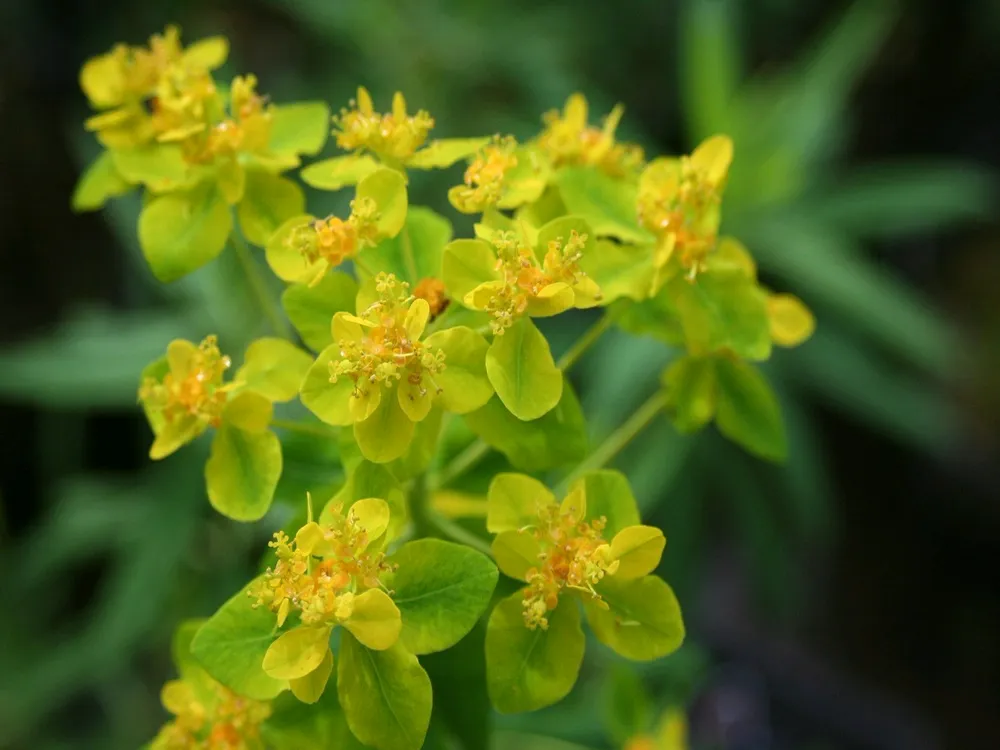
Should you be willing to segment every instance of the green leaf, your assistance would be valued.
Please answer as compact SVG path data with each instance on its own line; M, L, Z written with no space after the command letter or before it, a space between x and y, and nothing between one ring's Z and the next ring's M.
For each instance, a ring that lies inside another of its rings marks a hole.
M495 534L506 531L515 531L529 525L534 525L539 517L539 510L543 507L555 503L556 499L553 493L539 480L527 475L514 473L501 473L494 476L490 484L487 497L488 508L486 525L488 531Z
M445 365L443 370L434 377L440 391L437 396L439 403L448 411L459 415L481 408L490 400L494 392L486 371L486 358L489 347L482 335L464 326L439 331L427 337L424 343L427 348L440 348L445 354Z
M282 295L282 305L292 324L303 340L310 348L319 351L332 344L331 323L334 314L338 312L354 313L358 284L348 274L340 272L329 272L315 285L296 284L289 286Z
M190 44L183 50L182 59L185 64L197 68L203 68L207 70L213 70L219 67L226 61L229 51L229 44L227 38L220 36L213 36L198 40Z
M739 269L719 270L702 272L692 283L680 276L676 276L667 283L667 291L675 296L689 348L700 353L707 353L728 349L740 357L757 361L766 360L771 353L771 340L765 293Z
M111 152L103 151L86 169L78 181L71 200L71 205L74 211L90 211L100 209L108 199L124 194L132 188L131 184L120 175L115 167Z
M788 448L786 436L777 399L764 378L751 364L720 358L715 363L716 378L718 385L718 401L716 421L719 431L754 454L773 461L783 461L787 456Z
M274 614L264 606L254 608L252 598L246 593L262 579L258 578L226 602L204 625L191 641L191 653L213 678L241 695L258 700L269 700L287 687L286 682L273 679L264 672L262 665L264 656L274 639L276 619Z
M418 655L441 651L454 645L471 630L488 605L498 578L497 568L486 556L465 546L435 539L422 539L404 544L389 560L399 567L383 581L393 593L392 598L402 615L403 629L400 638L406 649Z
M414 436L404 455L392 462L389 467L392 474L402 481L406 481L424 473L429 467L437 454L438 444L443 418L443 410L436 407L431 409L427 416L422 420L415 423Z
M652 573L658 566L666 543L665 536L659 528L645 525L636 525L620 530L611 541L611 551L614 558L620 565L614 575L621 580L638 578Z
M320 625L314 626L299 625L283 633L272 642L264 656L262 667L269 676L278 680L296 680L305 677L320 667L330 651L329 641L332 627Z
M620 655L631 660L648 661L662 657L676 650L684 640L685 632L680 607L669 585L656 576L620 581L614 576L606 576L595 588L609 609L604 609L588 596L583 597L588 622L596 637Z
M715 134L727 131L730 103L741 79L740 46L738 35L738 17L730 0L695 0L681 6L682 32L678 37L680 43L681 89L688 135L694 143Z
M210 455L205 467L205 474L209 501L215 509L229 518L240 521L254 521L263 517L270 507L282 468L281 444L276 435L271 431L253 432L242 429L223 421L214 436Z
M442 275L442 259L444 248L452 237L452 225L446 218L428 208L410 206L403 229L397 236L382 241L375 247L364 251L363 260L366 268L373 268L396 275L400 279L411 284L411 292L422 279L431 277L440 279ZM369 275L360 267L358 271L362 279L367 279Z
M526 581L528 571L539 566L542 554L542 550L538 541L530 532L518 530L508 530L499 532L491 544L491 551L498 567L506 576L521 581ZM533 520L537 524L537 514Z
M336 383L331 383L329 363L340 358L338 345L334 343L321 351L316 360L307 372L300 389L300 399L307 408L323 421L334 426L344 426L353 424L354 419L350 406L355 386L353 380L348 377L339 377Z
M419 750L423 743L430 720L432 704L431 682L415 656L399 643L384 651L373 651L364 647L350 634L343 632L338 667L338 694L351 731L362 742L379 750Z
M261 170L247 171L245 190L237 210L241 230L248 242L261 247L265 247L272 235L290 218L303 214L305 210L305 197L300 187L289 179Z
M243 365L234 376L234 380L244 383L245 387L261 394L273 402L289 401L297 396L303 379L313 361L312 357L285 339L273 338L261 338L251 343L246 352Z
M499 279L496 267L497 257L493 247L482 239L459 239L451 242L444 248L442 267L442 279L451 298L460 304L464 304L465 297L482 283Z
M490 138L485 137L477 138L457 138L434 140L424 148L416 152L406 163L407 167L419 169L432 169L447 168L460 160L471 156L489 143Z
M626 242L643 243L652 243L655 239L651 233L639 226L636 213L637 197L637 185L616 180L593 167L567 167L558 171L556 179L564 203L569 213L583 217L588 221L597 235L615 237Z
M619 471L607 469L588 471L570 486L570 494L583 483L586 500L586 510L585 519L591 521L603 517L607 520L604 532L605 539L610 539L624 529L641 523L637 504L627 477Z
M271 133L269 151L280 154L288 153L314 155L321 151L325 143L329 132L330 112L326 103L315 101L273 106L272 111Z
M547 340L530 319L521 318L501 335L495 337L486 355L486 370L499 398L511 413L522 420L533 420L542 416L558 405L563 389L563 379L561 371L555 365Z
M358 183L356 193L356 200L371 199L377 207L378 215L376 226L381 237L395 237L402 229L406 220L408 201L405 176L396 170L385 168L380 168L362 178Z
M207 264L222 252L232 227L232 219L229 207L220 193L211 186L204 186L189 192L173 193L150 200L139 215L138 234L143 253L157 279L163 282L174 281Z
M611 736L618 745L626 746L629 740L648 731L652 723L652 709L650 697L635 669L622 665L615 665L605 682L605 723Z
M368 498L380 498L386 501L390 509L390 519L386 535L387 541L396 538L407 523L408 511L405 498L399 482L384 465L374 463L362 459L350 473L345 484L322 510L319 519L320 523L330 523L332 508L338 504L342 506L342 510L345 514L356 501Z
M313 750L365 750L365 746L360 743L349 730L345 717L338 701L336 690L330 689L324 691L315 705L306 704L287 693L279 696L272 702L272 714L261 727L261 734L269 750L302 750L307 747Z
M336 191L346 186L356 184L362 179L380 167L379 163L369 155L351 154L315 162L302 170L300 176L305 183L317 189Z
M650 291L653 268L653 249L648 247L637 247L599 239L580 260L580 267L600 288L601 295L600 304L605 305L623 297L639 300L646 299Z
M534 710L556 703L569 693L576 681L583 658L585 644L577 602L568 596L562 598L555 610L549 612L549 629L528 629L523 619L522 592L518 592L496 604L487 627L486 646L487 684L492 705L501 713L514 713Z
M715 362L715 358L686 355L676 360L665 370L661 379L666 393L667 407L670 412L672 422L679 432L685 433L695 432L710 422L715 415L718 397Z
M316 703L323 694L332 673L334 659L332 650L327 646L323 659L318 667L307 674L303 677L289 681L290 689L297 699L305 703L311 704Z
M376 463L386 463L399 458L407 451L414 434L414 424L400 407L396 389L383 388L381 400L374 413L366 419L354 424L354 435L360 449L365 458Z
M189 174L189 167L178 145L151 144L132 149L110 151L114 167L118 173L128 183L146 185L151 191L159 193L171 191L188 186Z
M588 443L585 419L577 397L570 383L564 379L563 391L557 406L539 419L525 422L510 413L498 398L494 397L482 408L464 415L464 419L469 428L491 446L503 453L516 469L533 472L564 466L581 460L587 455Z

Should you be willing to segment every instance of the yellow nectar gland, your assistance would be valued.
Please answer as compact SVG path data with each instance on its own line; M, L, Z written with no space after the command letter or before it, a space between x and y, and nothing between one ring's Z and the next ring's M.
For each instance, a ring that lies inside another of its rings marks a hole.
M420 110L414 115L407 115L405 98L399 91L394 95L392 112L384 114L375 113L371 97L363 87L358 89L357 99L350 102L350 109L343 109L334 120L335 134L338 146L346 150L367 149L384 158L400 161L404 161L413 155L425 142L429 132L434 126L434 120L426 111Z
M433 376L444 369L444 351L426 347L410 330L409 311L416 298L409 295L407 283L398 281L394 275L382 272L376 278L376 289L380 298L358 316L365 323L361 340L339 340L341 360L330 362L330 383L336 383L340 377L349 377L355 382L355 397L365 396L369 387L392 383L405 377L409 385L417 389L421 397L427 393L426 377L433 388Z
M333 522L324 525L308 524L291 541L284 532L277 532L269 546L275 550L277 561L274 567L268 567L258 585L248 590L248 596L255 599L254 608L264 605L277 614L277 625L281 627L292 609L299 611L302 624L341 622L352 616L354 595L358 588L384 588L379 579L381 574L393 570L395 566L386 562L384 552L366 550L369 542L367 534L350 513L343 515L341 505L332 508Z
M217 344L217 336L211 335L203 340L193 355L184 373L168 372L160 383L148 377L140 387L139 398L151 409L161 411L167 423L188 416L194 416L215 428L219 425L230 387L223 384L224 373L231 365L230 358L221 354Z
M704 169L700 169L689 155L679 158L679 174L640 189L638 200L638 218L641 224L663 238L672 238L674 253L683 267L689 271L688 278L692 281L703 268L706 258L717 242L717 222L711 218L721 203L721 190Z
M581 521L577 509L553 503L539 508L540 524L527 530L539 543L541 550L539 554L540 565L527 571L525 578L528 585L524 592L523 604L525 625L530 629L548 629L547 613L556 608L561 590L569 588L588 594L600 605L606 606L593 587L606 575L612 575L618 570L618 561L612 559L610 546L601 536L607 520L603 517L590 522Z
M525 312L531 299L536 299L548 285L560 282L573 286L586 276L579 266L588 237L572 230L568 241L560 237L548 242L543 262L540 267L531 248L521 243L514 232L502 232L492 240L498 256L496 270L503 272L503 286L487 300L486 309L492 317L491 325L495 335L501 335L518 318Z
M575 95L568 100L563 114L553 109L542 116L545 128L538 138L538 144L549 157L555 167L566 165L593 165L613 177L620 177L635 173L642 167L644 157L642 148L635 144L616 142L614 135L624 111L620 104L605 118L602 129L587 124L587 105L582 97Z
M513 152L517 144L512 137L495 139L494 143L484 147L467 168L464 175L464 187L458 186L451 195L459 209L468 212L480 212L497 203L500 199L503 191L505 175L519 163Z
M248 750L259 746L259 725L271 715L271 709L268 703L245 698L216 683L211 684L215 694L212 709L198 700L190 684L179 679L166 683L161 694L163 704L176 718L164 725L150 746L152 750Z
M429 305L431 319L435 318L443 312L448 306L450 302L443 281L435 277L425 277L419 281L413 291L414 297L425 300Z

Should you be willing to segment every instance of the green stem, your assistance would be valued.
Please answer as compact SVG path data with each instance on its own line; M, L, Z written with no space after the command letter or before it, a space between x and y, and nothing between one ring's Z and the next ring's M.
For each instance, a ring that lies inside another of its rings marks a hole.
M490 557L493 557L491 546L483 539L447 518L429 508L428 519L432 528L441 536L451 541L468 546Z
M426 475L422 475L413 480L409 490L409 499L410 513L416 537L438 537L471 547L487 555L492 556L492 552L487 542L440 514L431 507L431 497L428 491Z
M294 335L288 322L267 287L267 283L261 274L259 266L254 258L248 245L234 230L230 235L229 241L233 245L238 259L243 269L250 287L271 327L276 334L287 339L293 339Z
M323 425L280 419L272 419L270 423L272 427L315 437L334 438L338 435L334 429Z
M582 356L613 324L619 314L605 310L601 316L561 357L557 364L560 370L564 372L568 371Z
M441 470L436 477L435 486L444 486L463 474L487 455L491 448L484 440L478 439L469 445Z
M663 409L665 405L665 396L662 390L657 390L621 425L616 429L559 484L565 489L572 481L588 471L604 467L610 461L634 439L642 430L646 428Z

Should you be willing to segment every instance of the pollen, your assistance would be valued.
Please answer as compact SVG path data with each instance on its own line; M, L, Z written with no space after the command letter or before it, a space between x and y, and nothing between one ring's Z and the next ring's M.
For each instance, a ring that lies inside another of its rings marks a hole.
M265 606L277 615L277 624L281 628L291 610L298 611L302 624L341 623L352 615L355 592L360 588L383 588L380 577L394 568L380 551L369 551L367 534L350 513L343 514L341 505L331 509L332 520L326 524L310 524L300 530L293 541L283 532L277 532L269 545L275 552L277 561L273 567L268 567L257 585L247 590L248 596L254 600L253 607Z
M444 352L439 349L429 348L419 341L408 325L411 306L417 298L409 294L409 285L396 279L394 275L382 272L376 278L377 300L358 315L363 324L360 340L339 340L341 359L330 362L330 381L335 383L342 377L349 377L355 382L355 396L361 398L373 386L389 385L406 377L408 383L425 392L435 388L433 377L444 369Z
M217 337L212 335L205 338L180 371L170 370L160 382L148 377L140 388L139 397L149 408L161 411L168 423L191 415L212 426L218 426L221 420L221 414L227 400L230 386L223 383L224 372L232 365L229 356L222 355L217 345Z
M547 614L557 606L561 592L567 588L580 591L590 596L600 604L604 603L594 587L607 575L614 575L619 565L612 557L610 546L602 537L606 521L604 517L588 522L581 520L581 513L575 508L553 503L539 508L539 524L525 531L536 538L540 546L539 565L528 570L525 579L528 584L522 602L525 623L529 629L548 628Z
M399 91L394 95L392 112L383 114L375 112L369 93L363 87L358 89L358 96L334 118L334 132L338 146L346 150L366 149L383 158L403 162L413 155L425 142L430 131L434 126L434 120L426 111L420 110L414 115L407 114L405 98Z

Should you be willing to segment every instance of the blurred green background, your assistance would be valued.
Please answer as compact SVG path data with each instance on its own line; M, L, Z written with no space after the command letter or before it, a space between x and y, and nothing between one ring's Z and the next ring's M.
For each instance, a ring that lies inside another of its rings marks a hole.
M605 649L589 648L583 679L566 703L536 714L498 719L497 748L621 747L623 704L654 719L668 704L687 709L693 747L737 749L991 748L1000 736L1000 382L995 373L1000 361L1000 191L1000 4L989 0L834 1L756 0L507 0L7 0L0 8L0 536L0 747L127 749L146 741L164 719L158 689L170 673L168 638L180 619L208 614L247 578L274 519L243 527L213 514L203 497L201 445L152 467L145 457L149 438L134 398L138 372L174 337L198 338L213 330L232 352L264 329L228 256L182 282L163 288L148 273L135 242L136 198L117 201L99 215L73 216L67 206L76 175L97 149L81 125L87 108L76 82L81 62L121 40L136 44L175 21L187 40L224 32L233 44L225 75L253 70L277 102L320 98L341 107L362 83L383 103L396 88L436 117L438 137L505 131L526 138L538 131L541 114L580 89L598 113L621 101L627 109L621 133L654 154L686 152L707 134L728 132L737 151L724 206L724 228L748 244L770 286L797 293L817 312L818 332L802 349L778 353L766 369L779 391L792 445L788 466L776 467L752 459L711 431L683 439L661 421L619 458L649 519L664 528L669 541L662 572L677 589L688 621L689 641L678 655L629 673ZM672 353L653 340L609 334L573 372L597 441L647 396ZM300 503L302 488L340 480L336 455L289 441L279 500ZM455 173L415 178L412 199L452 215L443 196ZM589 321L565 315L546 326L558 354ZM475 653L448 664L456 692L475 693ZM480 727L450 729L472 749L486 742ZM308 196L317 215L337 205L328 195ZM634 696L636 675L650 695L648 708Z

